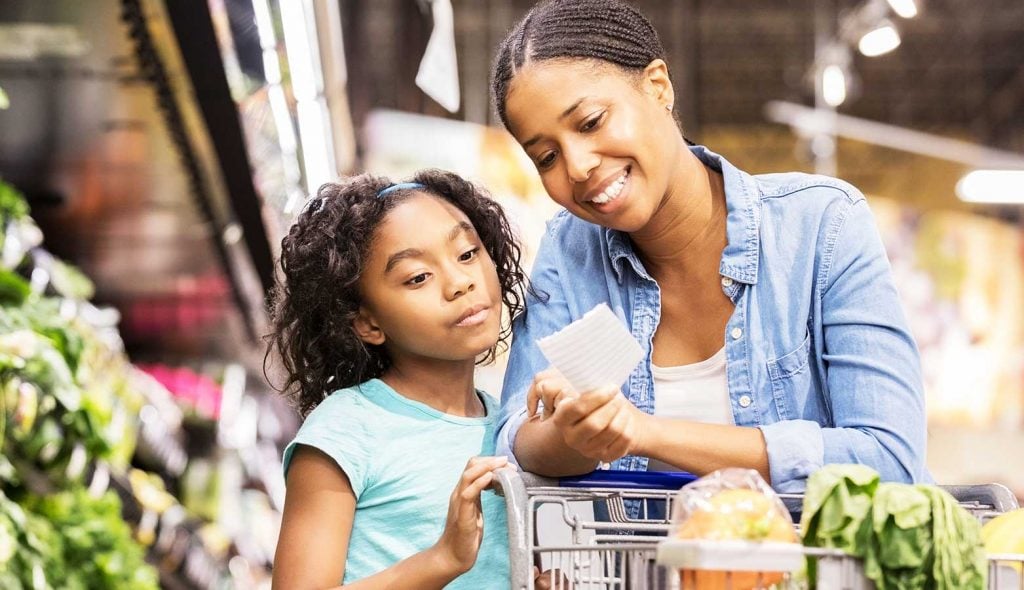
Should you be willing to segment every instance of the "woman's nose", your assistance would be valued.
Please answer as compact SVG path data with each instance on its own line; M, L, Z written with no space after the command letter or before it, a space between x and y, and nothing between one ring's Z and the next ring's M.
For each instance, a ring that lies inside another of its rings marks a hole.
M574 183L582 183L587 181L600 162L600 158L590 150L582 148L568 149L564 151L568 177Z

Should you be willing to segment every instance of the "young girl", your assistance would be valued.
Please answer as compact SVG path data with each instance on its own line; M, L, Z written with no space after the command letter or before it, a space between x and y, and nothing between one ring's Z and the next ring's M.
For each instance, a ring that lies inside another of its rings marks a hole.
M273 578L275 589L327 588L343 584L345 588L508 588L507 527L503 501L485 489L506 457L493 457L497 404L473 386L474 364L490 359L511 332L501 321L503 304L514 318L521 309L525 277L520 265L520 251L501 208L470 183L451 173L425 170L401 185L368 174L321 187L282 242L281 267L284 276L276 292L272 346L278 350L288 375L286 386L306 420L283 458L288 489Z

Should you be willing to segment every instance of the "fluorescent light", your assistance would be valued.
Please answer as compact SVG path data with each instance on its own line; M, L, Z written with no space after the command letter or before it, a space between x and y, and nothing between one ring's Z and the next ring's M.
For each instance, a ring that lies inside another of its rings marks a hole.
M976 203L1024 204L1024 170L976 170L965 175L956 185L956 192L961 201Z
M304 2L293 0L280 3L280 7L285 40L285 50L288 60L293 91L298 101L313 100L320 94L322 86L320 71L319 56L314 47L316 40L315 23L311 23L303 9Z
M302 154L305 172L306 186L308 194L316 194L317 190L322 184L335 180L337 176L334 164L333 145L329 134L330 122L325 101L321 98L313 101L301 101L297 103L297 111Z
M838 107L845 101L847 96L846 79L843 69L838 65L832 64L825 67L822 73L822 95L825 102L832 107Z
M918 13L918 9L914 0L887 0L888 4L897 15L907 19L915 17Z
M900 36L894 25L888 22L883 22L879 26L865 34L861 38L858 45L859 51L864 55L868 57L873 57L882 55L896 49L900 44Z

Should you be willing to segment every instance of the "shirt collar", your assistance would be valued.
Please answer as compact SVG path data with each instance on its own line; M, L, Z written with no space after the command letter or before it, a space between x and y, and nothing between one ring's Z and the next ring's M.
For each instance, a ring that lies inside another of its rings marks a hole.
M720 274L744 283L753 284L757 282L759 243L759 192L753 177L735 167L723 157L700 145L693 145L688 148L702 163L723 174L727 209L727 242L720 264ZM623 266L627 261L638 275L649 278L626 233L602 227L608 248L608 252L617 281L621 284L623 280Z

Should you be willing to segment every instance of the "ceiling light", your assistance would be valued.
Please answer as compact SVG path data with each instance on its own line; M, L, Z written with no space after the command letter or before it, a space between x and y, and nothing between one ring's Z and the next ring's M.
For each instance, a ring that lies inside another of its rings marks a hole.
M888 4L897 15L907 19L915 17L918 13L918 9L914 0L887 0Z
M845 74L842 67L836 64L832 64L825 67L822 73L822 96L827 105L834 107L838 107L846 100L847 94L847 83Z
M900 44L900 37L898 32L892 22L884 21L862 36L859 41L858 46L859 51L864 55L868 57L873 57L882 55L896 49Z
M973 203L1024 204L1024 170L975 170L965 175L956 185L956 193L960 200Z

